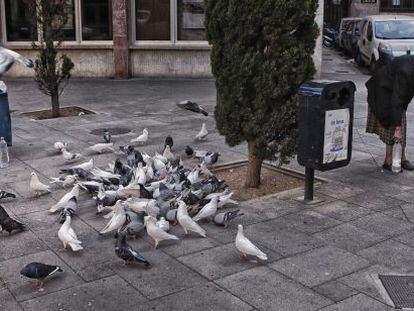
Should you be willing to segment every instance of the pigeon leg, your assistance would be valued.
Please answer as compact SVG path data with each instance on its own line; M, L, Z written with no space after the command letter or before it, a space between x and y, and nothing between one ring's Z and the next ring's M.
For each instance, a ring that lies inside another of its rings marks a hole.
M155 249L157 249L158 243L158 241L155 241L154 248Z
M240 260L242 261L246 261L247 259L247 255L242 253L240 255Z

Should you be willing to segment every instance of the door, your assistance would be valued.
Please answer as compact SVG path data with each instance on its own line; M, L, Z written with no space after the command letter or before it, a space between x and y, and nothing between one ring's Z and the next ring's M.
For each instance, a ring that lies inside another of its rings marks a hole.
M360 50L363 58L365 62L370 63L371 53L371 46L373 42L373 31L372 22L370 21L366 21L363 27L363 33L362 31Z

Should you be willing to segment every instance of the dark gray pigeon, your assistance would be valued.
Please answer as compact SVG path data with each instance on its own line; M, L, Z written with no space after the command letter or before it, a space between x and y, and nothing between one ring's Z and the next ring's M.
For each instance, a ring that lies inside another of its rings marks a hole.
M196 113L200 113L204 115L204 116L208 116L208 112L207 112L200 106L196 103L189 100L185 100L178 103L177 104L178 107L182 109L188 110Z
M36 262L32 262L27 265L22 269L20 273L24 276L25 276L31 279L36 279L38 282L37 287L41 288L45 279L46 278L58 272L63 272L63 270L58 266L45 264Z
M64 207L61 211L59 218L59 223L62 224L65 222L66 218L66 216L71 216L75 215L78 209L78 204L77 199L74 195L74 197L70 198L68 202L66 203Z
M3 207L0 204L0 223L1 231L5 230L6 231L10 234L15 230L21 231L25 230L25 225L11 218Z
M187 145L185 149L185 152L187 156L192 156L194 153L193 147L192 149L191 147Z
M111 136L110 132L106 129L104 129L103 134L104 141L107 143L110 143L111 141Z
M132 248L126 241L126 233L124 232L120 232L115 235L115 237L117 240L115 248L115 252L117 256L123 260L125 265L135 262L145 264L146 268L150 266L150 263L140 254L136 251L132 249Z
M12 193L7 192L3 190L0 190L0 200L1 200L5 198L16 198L16 195Z
M236 210L234 211L222 212L215 215L213 219L213 221L216 225L221 226L227 227L228 223L232 220L240 216L245 215L242 213L240 213L240 210Z
M171 148L169 149L172 149L174 143L173 142L173 138L169 135L168 135L165 140L164 146L164 150L167 145Z

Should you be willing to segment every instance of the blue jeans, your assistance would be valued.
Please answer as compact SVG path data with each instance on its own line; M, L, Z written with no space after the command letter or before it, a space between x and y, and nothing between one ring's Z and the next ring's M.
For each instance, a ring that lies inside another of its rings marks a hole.
M0 137L4 137L5 140L10 147L12 144L11 121L10 112L9 108L8 97L7 93L2 93L0 90Z

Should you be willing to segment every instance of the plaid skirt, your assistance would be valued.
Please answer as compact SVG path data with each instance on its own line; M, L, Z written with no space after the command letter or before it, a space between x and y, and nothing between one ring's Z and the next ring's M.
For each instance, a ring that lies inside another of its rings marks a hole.
M382 125L378 120L368 106L368 112L366 132L369 133L377 134L379 137L385 144L390 145L394 145L394 137L395 127L385 128ZM405 147L406 145L406 134L407 130L406 113L404 111L402 119L402 146Z

